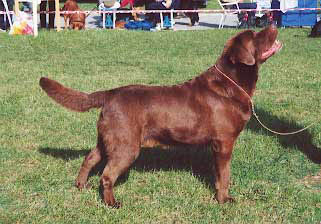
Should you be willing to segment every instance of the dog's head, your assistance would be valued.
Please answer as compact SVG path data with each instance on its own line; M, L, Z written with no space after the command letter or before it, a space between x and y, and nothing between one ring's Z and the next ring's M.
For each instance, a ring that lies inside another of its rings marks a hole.
M70 28L76 30L80 30L85 29L85 23L86 15L83 13L73 13L75 14L71 14L70 21Z
M235 65L241 63L250 66L259 65L266 61L270 57L277 52L282 48L282 43L279 41L277 39L278 32L275 26L273 25L266 28L259 32L256 32L252 30L247 30L240 33L228 40L226 44L223 52L223 56L231 63Z

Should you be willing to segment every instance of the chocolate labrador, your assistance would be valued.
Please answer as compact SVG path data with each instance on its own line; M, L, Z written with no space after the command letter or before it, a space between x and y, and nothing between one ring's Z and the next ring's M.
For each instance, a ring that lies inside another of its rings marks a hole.
M282 44L276 40L278 32L275 26L271 26L259 32L248 30L241 32L228 40L221 55L214 66L193 79L178 85L168 86L157 86L131 85L104 91L99 91L88 94L64 86L53 80L44 77L40 78L40 86L54 101L71 110L82 112L87 111L92 108L102 108L97 124L98 134L97 146L85 157L75 184L80 190L86 186L89 171L104 157L108 157L108 161L104 169L100 180L104 202L110 206L117 207L121 205L114 199L113 187L118 177L131 166L140 153L140 148L147 145L150 147L159 143L165 145L208 145L212 147L216 177L216 198L220 204L233 200L229 194L230 166L232 151L237 138L252 115L250 99L253 95L258 77L259 66L275 53L281 49Z

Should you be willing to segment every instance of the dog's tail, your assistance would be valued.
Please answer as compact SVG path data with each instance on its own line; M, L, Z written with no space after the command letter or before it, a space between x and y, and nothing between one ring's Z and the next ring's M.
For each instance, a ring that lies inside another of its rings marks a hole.
M47 94L50 97L55 101L68 109L80 112L85 112L92 108L98 108L103 107L107 95L107 91L99 91L89 94L68 88L55 81L45 77L41 77L39 83L41 87Z

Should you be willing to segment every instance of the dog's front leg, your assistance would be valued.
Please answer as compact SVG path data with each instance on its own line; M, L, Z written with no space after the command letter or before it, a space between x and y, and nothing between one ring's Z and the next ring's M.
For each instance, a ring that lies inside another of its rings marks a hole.
M68 20L67 22L68 18L68 15L64 14L64 29L67 29L68 27Z
M215 197L220 204L222 204L226 202L232 202L235 200L229 195L230 173L230 165L232 154L232 152L235 140L229 140L227 141L215 141L215 144L211 147L213 147L213 153L215 165L216 180L215 185L216 191L216 195Z

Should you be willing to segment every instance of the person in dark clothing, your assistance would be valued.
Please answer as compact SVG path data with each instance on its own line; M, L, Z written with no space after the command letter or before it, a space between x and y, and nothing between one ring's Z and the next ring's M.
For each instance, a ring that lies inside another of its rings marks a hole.
M276 23L277 27L281 27L282 25L282 12L277 10L275 11L273 11L273 21ZM271 4L271 8L274 9L280 9L280 1L278 0L272 0Z
M133 5L133 7L144 7L149 4L155 2L155 0L134 0Z
M9 18L8 18L7 14L0 14L0 29L6 31L4 30L9 30L10 28ZM9 11L13 11L14 0L7 0L7 3ZM3 3L2 0L0 2L0 11L1 11L5 12L5 8ZM10 18L12 22L12 14L10 14Z
M194 0L184 0L180 2L182 3L181 4L180 9L185 10L198 10L200 3ZM198 12L186 12L185 15L190 18L190 24L191 26L198 25L199 21L199 16Z
M48 27L49 29L53 29L54 28L55 16L55 1L51 0L48 1L49 15L49 22ZM47 14L41 13L40 16L40 27L42 28L46 28L47 26L46 17L47 19ZM40 11L46 11L47 5L47 1L41 1L40 6Z
M162 0L158 1L152 2L146 5L145 9L148 10L164 10L175 9L179 9L180 5L180 0ZM157 24L158 23L160 23L160 14L158 13L154 13L149 15L149 20Z

